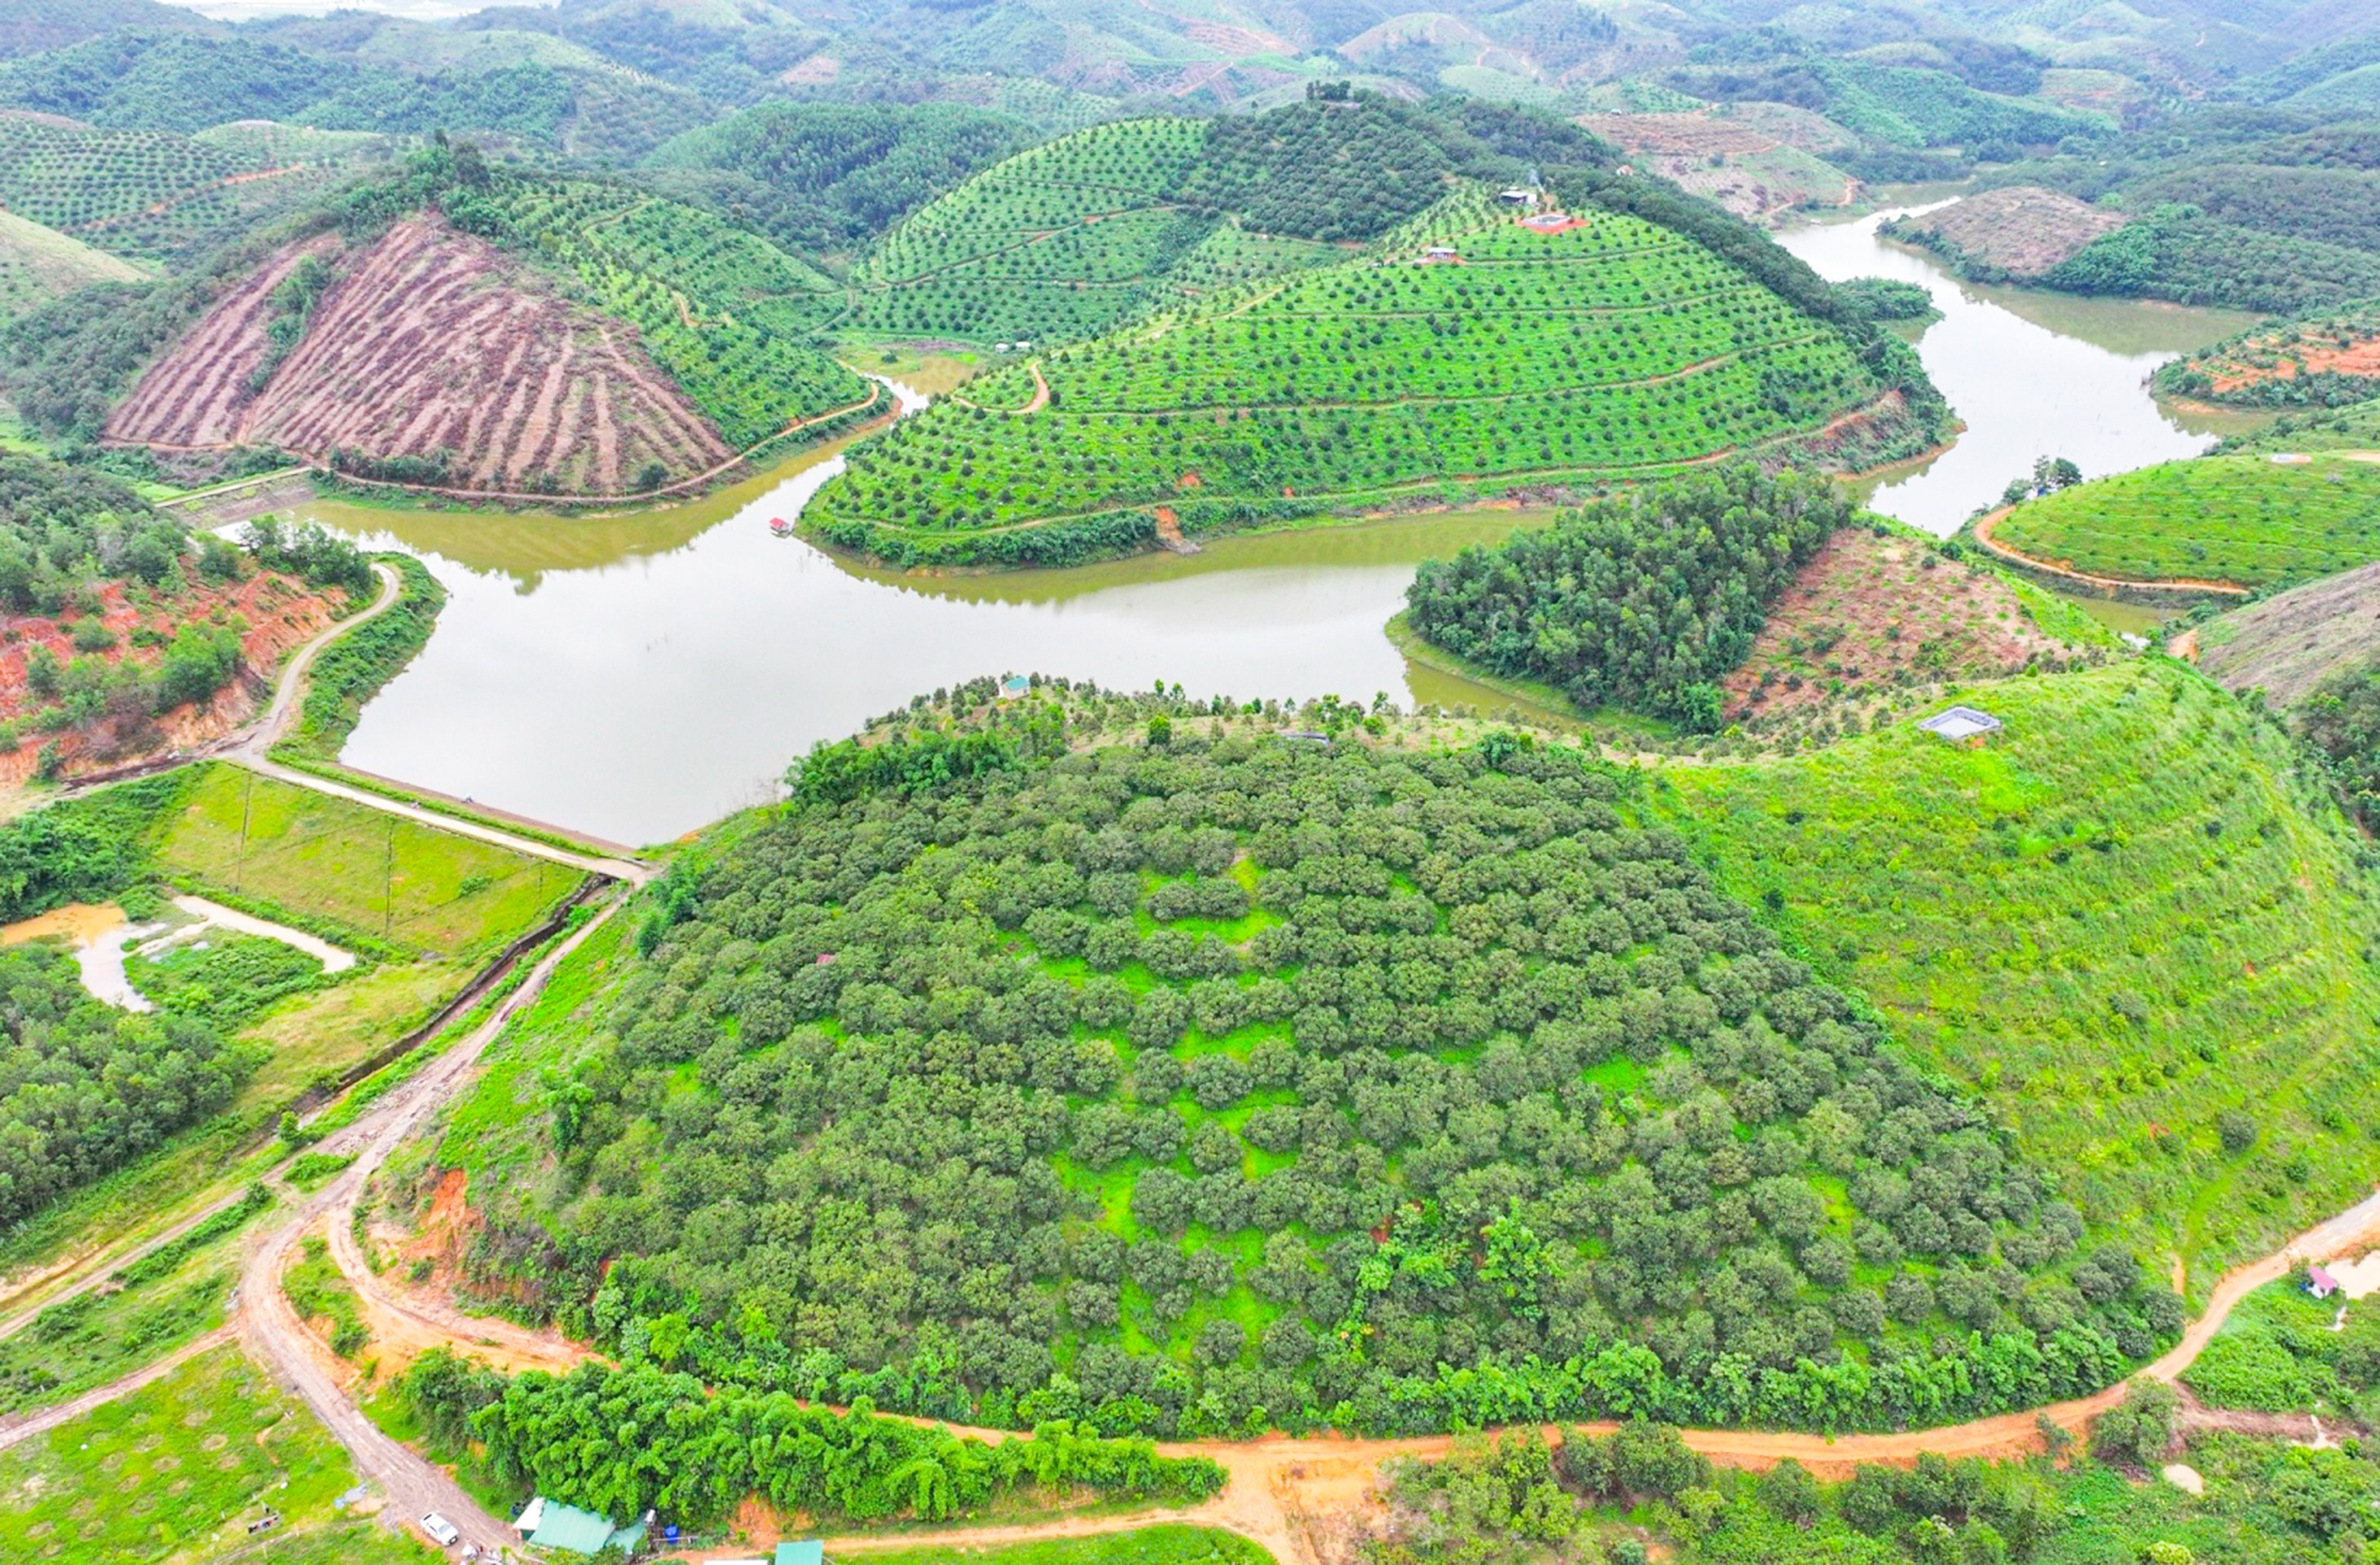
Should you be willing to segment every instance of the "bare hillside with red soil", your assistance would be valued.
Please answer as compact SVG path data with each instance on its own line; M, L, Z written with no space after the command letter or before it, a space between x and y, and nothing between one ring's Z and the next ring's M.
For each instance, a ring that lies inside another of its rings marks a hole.
M175 597L129 590L121 579L102 586L98 613L68 621L49 615L0 612L0 722L18 722L19 732L14 745L0 745L0 789L20 785L34 775L42 749L55 745L67 778L122 766L167 750L199 746L230 734L254 715L256 701L286 652L334 623L346 596L338 588L317 591L291 575L256 569L238 581L218 584L197 580ZM240 640L239 672L210 698L155 712L117 703L92 720L56 730L30 721L48 703L31 689L30 666L39 649L62 667L79 659L154 669L164 645L184 626L212 624L237 627ZM73 631L94 617L113 637L113 645L97 651L82 652L72 642Z
M403 222L362 252L338 253L332 239L287 251L221 301L198 328L151 368L107 425L110 440L168 447L274 445L321 461L341 452L345 467L369 475L394 458L445 464L442 483L493 491L621 494L710 470L734 453L643 349L633 328L561 298L544 280L483 241L427 215ZM249 389L269 357L273 290L306 249L326 255L339 277L314 307L303 336L256 393Z

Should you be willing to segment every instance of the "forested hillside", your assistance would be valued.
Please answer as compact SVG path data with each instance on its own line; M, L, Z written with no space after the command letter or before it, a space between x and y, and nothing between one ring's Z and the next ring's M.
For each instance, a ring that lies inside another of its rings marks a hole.
M1148 545L1160 508L1194 531L1394 495L1553 487L1657 473L1718 453L1772 447L1858 414L1814 460L1868 461L1925 439L1940 408L1920 370L1792 259L1724 214L1616 178L1593 188L1603 204L1533 227L1481 195L1448 199L1364 259L1253 287L990 376L859 450L808 511L822 539L900 561L1051 562Z
M1450 749L1373 748L1354 710L1322 702L1294 719L1337 734L1329 744L1245 732L1220 709L1044 687L1011 714L953 733L936 703L870 739L820 748L794 773L794 805L729 824L671 874L644 925L532 1023L446 1142L492 1225L476 1264L485 1280L617 1348L722 1380L1008 1423L1083 1414L1101 1430L1200 1433L1322 1424L1375 1431L1634 1410L1705 1423L1926 1424L2098 1386L2170 1337L2180 1303L2127 1252L2104 1245L1966 1096L1911 1064L1888 1029L1711 885L1676 832L1645 824L1633 774L1504 734Z
M1767 605L1854 513L1829 482L1787 474L1773 479L1746 465L1594 503L1541 531L1522 531L1495 550L1475 547L1450 560L1425 562L1408 593L1410 625L1424 638L1498 675L1552 685L1586 711L1612 704L1715 729L1722 710L1719 682L1749 655Z

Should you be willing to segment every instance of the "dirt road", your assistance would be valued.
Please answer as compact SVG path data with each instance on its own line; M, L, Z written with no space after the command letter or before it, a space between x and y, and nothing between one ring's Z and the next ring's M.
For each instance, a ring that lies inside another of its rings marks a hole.
M2076 571L2067 565L2029 556L1995 539L1996 528L2016 507L2006 505L1976 520L1974 527L1975 540L1993 555L2016 566L2103 591L2128 590L2170 592L2178 595L2252 597L2252 589L2227 581L2189 578L2138 580L2097 576Z
M491 1516L436 1466L370 1425L322 1365L309 1333L282 1292L279 1281L290 1250L304 1231L327 1213L336 1214L333 1229L344 1228L360 1190L387 1157L468 1079L486 1048L518 1013L537 997L562 962L622 905L616 899L547 954L486 1022L391 1096L392 1100L322 1146L324 1150L355 1150L357 1159L261 1242L244 1268L239 1287L241 1341L251 1355L304 1401L349 1451L359 1477L378 1483L389 1497L384 1515L407 1522L433 1509L453 1521L465 1541L495 1550L517 1541L504 1519Z
M95 1408L131 1394L164 1377L192 1359L232 1341L235 1332L228 1323L196 1339L127 1377L61 1403L0 1418L0 1451L44 1433Z

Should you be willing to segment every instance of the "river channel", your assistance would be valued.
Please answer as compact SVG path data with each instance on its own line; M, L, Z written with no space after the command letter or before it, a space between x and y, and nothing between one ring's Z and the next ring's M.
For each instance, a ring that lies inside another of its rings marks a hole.
M1498 508L1225 540L1191 557L1159 555L1075 569L983 577L912 577L870 571L768 529L771 517L793 517L840 462L831 447L687 505L608 518L430 513L316 502L307 514L356 538L422 556L451 595L428 649L367 708L344 756L354 766L625 843L662 842L770 796L790 758L930 689L980 674L1038 672L1137 688L1161 679L1198 695L1372 698L1502 707L1502 698L1410 664L1382 633L1419 562L1539 518ZM1781 240L1828 278L1881 274L1925 284L1943 314L1918 340L1927 369L1967 426L1949 451L1873 484L1870 504L1943 534L2042 455L2068 455L2094 476L2194 453L2212 437L2156 406L2143 382L2159 361L2235 332L2248 317L2155 305L2058 299L1956 283L1931 259L1877 240L1876 216L1790 231Z

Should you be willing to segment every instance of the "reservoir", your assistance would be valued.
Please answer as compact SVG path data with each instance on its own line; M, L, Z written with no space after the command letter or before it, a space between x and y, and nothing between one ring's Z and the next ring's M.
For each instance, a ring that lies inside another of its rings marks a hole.
M1038 672L1134 689L1162 680L1196 696L1348 698L1506 706L1504 698L1411 665L1383 634L1418 561L1499 538L1536 516L1494 508L1222 540L1193 557L1159 554L1071 570L932 578L871 571L769 530L771 518L792 518L837 467L832 445L687 505L609 517L420 512L317 501L306 514L365 542L418 553L450 595L429 647L366 709L343 758L361 769L629 844L674 839L736 808L771 798L790 759L932 689L979 675ZM1879 274L1925 284L1944 314L1917 341L1929 371L1967 427L1949 451L1876 481L1868 503L1912 524L1946 534L2043 455L2069 456L2094 477L2204 450L2216 427L2181 421L2155 405L2143 381L2162 359L2231 334L2249 317L2158 305L2067 299L1959 284L1934 261L1876 238L1877 216L1788 232L1781 240L1828 279Z

